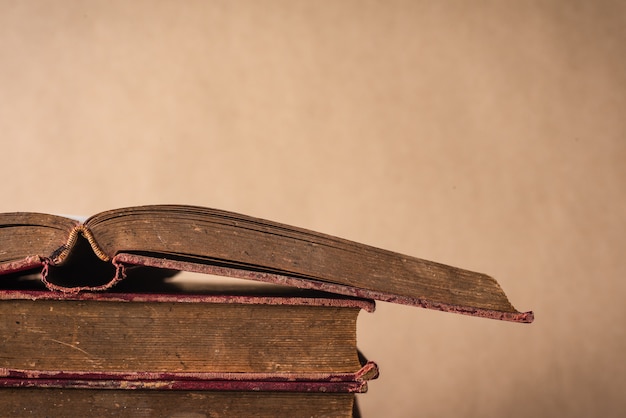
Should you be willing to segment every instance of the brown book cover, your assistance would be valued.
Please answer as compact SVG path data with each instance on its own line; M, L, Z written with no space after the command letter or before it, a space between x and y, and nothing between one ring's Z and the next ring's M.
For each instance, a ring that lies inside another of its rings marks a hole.
M140 372L142 376L156 376L155 380L166 380L164 376L172 376L173 382L184 376L204 381L224 380L217 377L256 376L253 380L260 381L262 377L290 381L301 375L308 380L338 380L334 378L314 378L310 377L343 374L356 376L366 363L358 352L356 340L357 317L362 310L374 311L374 301L340 297L314 292L265 286L252 294L188 293L134 293L94 292L67 293L44 290L0 290L0 340L0 370L24 371L23 377L51 378L61 376L98 376L112 380L116 373L125 376ZM6 377L14 378L18 375L5 372Z
M82 222L59 216L31 213L0 213L0 275L41 269L43 280L49 288L63 291L100 290L109 288L130 274L135 266L216 274L281 284L300 288L315 289L338 294L411 305L451 312L518 322L533 322L533 312L520 312L514 308L495 279L486 275L377 248L316 232L230 212L191 206L159 205L118 209L99 213Z

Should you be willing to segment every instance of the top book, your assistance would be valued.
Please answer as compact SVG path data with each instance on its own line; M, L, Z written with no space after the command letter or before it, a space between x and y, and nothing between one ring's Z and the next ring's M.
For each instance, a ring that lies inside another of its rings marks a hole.
M0 214L0 275L41 271L43 281L50 289L71 292L86 290L104 290L141 268L159 269L163 274L172 270L206 273L255 280L329 292L341 295L386 301L463 314L519 322L533 322L533 312L519 312L511 304L496 280L486 275L385 250L316 232L235 213L200 207L175 205L156 205L116 209L96 214L83 222L65 217L46 214L17 212Z

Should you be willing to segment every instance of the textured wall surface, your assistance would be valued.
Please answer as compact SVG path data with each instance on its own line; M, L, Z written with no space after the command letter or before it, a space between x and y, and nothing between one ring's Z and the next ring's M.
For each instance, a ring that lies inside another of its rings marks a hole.
M380 303L375 314L361 314L358 341L365 354L380 365L381 376L359 400L365 417L484 417L621 416L625 413L626 361L624 256L626 157L626 9L623 2L544 1L457 2L385 1L266 1L227 1L4 1L0 3L0 209L87 215L110 208L149 203L187 203L220 208L301 226L377 246L490 274L498 280L517 309L536 311L533 325L511 324Z

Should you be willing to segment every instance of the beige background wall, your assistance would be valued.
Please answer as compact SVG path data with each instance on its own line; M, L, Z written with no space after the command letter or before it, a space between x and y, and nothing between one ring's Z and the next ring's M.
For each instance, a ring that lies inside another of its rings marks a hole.
M0 1L0 212L20 210L88 214L116 207L149 203L185 203L221 208L287 223L494 275L518 309L536 311L534 325L511 324L380 303L376 312L360 318L359 345L383 372L360 399L365 417L488 417L617 416L626 413L624 236L626 133L626 9L623 2L546 1L446 2L358 1Z

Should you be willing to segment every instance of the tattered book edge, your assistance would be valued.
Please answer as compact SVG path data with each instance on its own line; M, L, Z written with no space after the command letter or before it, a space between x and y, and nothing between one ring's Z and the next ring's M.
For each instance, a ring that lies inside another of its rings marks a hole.
M295 277L266 272L233 268L207 264L196 263L125 253L119 253L111 260L116 267L116 275L109 283L96 287L85 286L68 288L55 285L46 280L46 268L48 261L39 257L32 257L16 262L3 264L1 270L8 272L18 272L43 266L42 279L49 289L61 292L74 293L85 291L100 291L109 289L125 278L125 266L145 266L216 275L236 278L253 280L305 289L316 290L351 297L376 300L471 316L521 323L531 323L535 320L533 311L523 312L516 312L501 311L448 304L424 299L402 296L348 286L307 278Z
M350 373L214 373L162 372L143 372L47 371L0 368L0 387L59 388L105 389L182 390L241 391L303 392L362 393L367 391L367 381L378 378L378 366L373 362L368 360L358 372Z
M236 278L253 280L305 289L313 290L364 299L368 299L419 307L446 312L506 321L524 323L531 323L534 319L533 311L525 312L509 312L455 305L431 301L424 299L403 296L337 284L309 278L303 278L258 271L233 268L207 264L196 263L124 253L119 253L112 259L116 263L127 265L138 265L231 277Z
M54 379L20 379L0 378L0 391L4 388L68 389L95 389L134 390L187 391L210 391L231 392L236 391L261 392L348 393L367 393L367 382L304 382L240 381L176 381L154 380L145 381L139 380L134 381L116 380L76 380Z
M334 297L330 295L326 297L315 297L280 295L240 295L235 292L227 294L208 294L179 292L167 293L133 293L101 292L89 292L71 293L46 290L10 290L0 289L0 300L45 300L80 301L122 302L151 303L155 302L168 303L184 303L266 305L299 306L308 306L342 308L358 308L370 312L375 311L375 301L363 299Z

